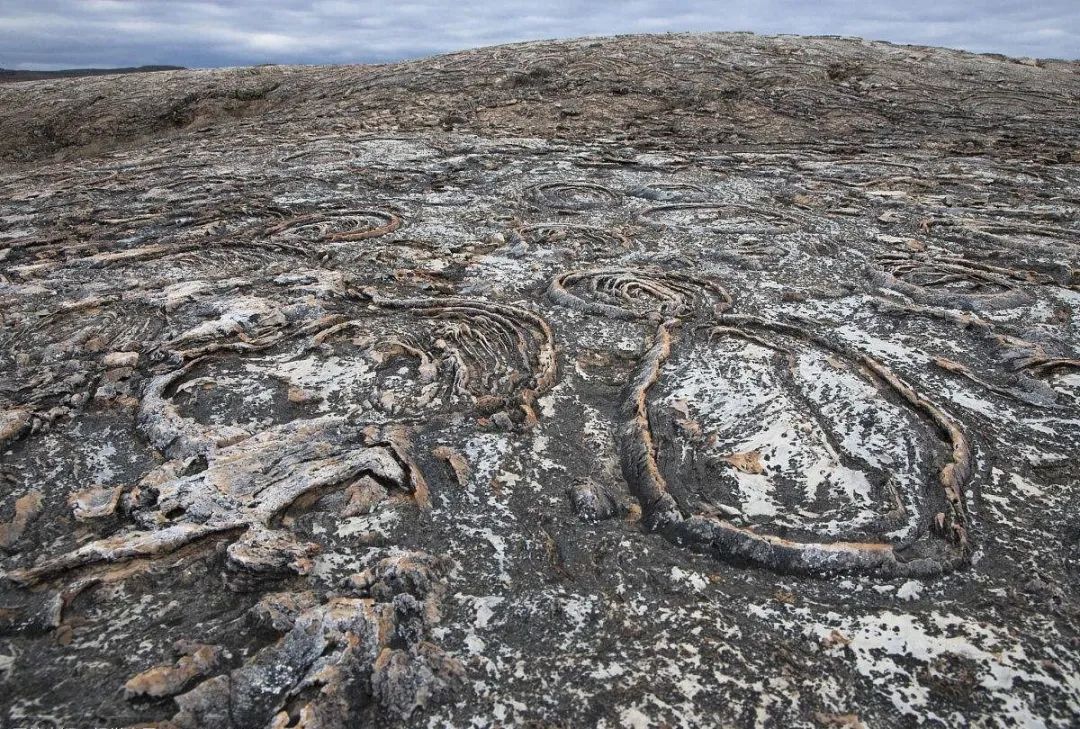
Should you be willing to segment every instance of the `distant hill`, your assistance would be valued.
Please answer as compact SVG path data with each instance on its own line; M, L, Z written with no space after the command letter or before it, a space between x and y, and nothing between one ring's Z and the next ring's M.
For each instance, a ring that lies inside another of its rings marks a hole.
M685 138L708 144L819 144L823 139L849 144L959 145L973 151L992 149L1070 159L1080 147L1080 61L1017 59L952 50L829 37L770 37L739 33L609 38L507 45L400 63L329 66L288 66L186 70L169 73L67 78L44 84L0 83L0 163L23 163L55 154L94 154L153 136L237 121L294 125L310 131L325 127L340 135L343 125L372 133L441 130L496 136L523 136L587 141L608 135L666 145ZM956 126L966 129L966 141L957 141Z
M96 68L55 70L55 71L16 70L0 68L0 83L5 83L63 78L107 75L177 70L186 70L183 66L150 65L136 67L114 68L100 69Z

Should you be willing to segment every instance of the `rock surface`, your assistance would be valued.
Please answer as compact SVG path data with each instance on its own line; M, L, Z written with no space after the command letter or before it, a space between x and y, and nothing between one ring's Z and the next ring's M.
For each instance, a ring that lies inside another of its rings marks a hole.
M385 66L226 69L31 82L0 87L0 709L5 725L233 727L460 726L1075 726L1080 717L1080 338L1080 63L1015 59L846 39L703 34L526 43Z

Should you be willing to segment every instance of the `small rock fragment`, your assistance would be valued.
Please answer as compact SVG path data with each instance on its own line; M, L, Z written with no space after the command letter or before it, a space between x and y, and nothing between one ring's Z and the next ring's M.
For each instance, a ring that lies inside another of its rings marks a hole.
M220 660L222 652L219 647L197 644L185 647L189 650L173 664L155 666L131 678L124 686L125 695L129 700L138 697L146 697L157 698L173 696L179 693L195 679L206 675L216 668Z
M447 463L452 469L455 479L460 486L464 486L468 483L470 476L470 469L467 461L462 455L446 446L438 446L433 451L433 455L437 458Z
M287 398L290 403L297 404L301 404L315 401L320 399L318 393L308 389L293 387L289 387L287 394Z
M384 486L370 476L363 476L356 482L348 487L345 493L347 501L341 512L341 516L350 517L372 513L380 503L388 497L388 491Z
M406 721L416 709L422 709L433 703L445 699L454 688L465 681L465 670L461 663L432 643L422 642L412 651L385 648L375 662L372 678L372 692L381 707L386 713Z
M172 719L173 724L182 729L230 729L233 725L230 716L229 706L231 683L229 675L219 675L202 682L189 691L175 697L175 701L180 710Z
M724 460L741 472L751 474L760 474L764 472L764 465L762 461L760 452L756 451L748 451L744 452L733 453L725 457Z
M0 448L4 447L15 440L27 431L30 425L30 411L26 409L20 408L15 409L0 411Z
M279 632L286 632L291 629L299 615L317 605L317 600L313 592L309 591L295 592L290 591L265 594L248 612L251 619L259 626L272 629Z
M494 414L491 419L494 424L498 426L500 430L507 431L512 431L514 427L513 421L506 411L501 411Z
M582 519L588 521L595 521L610 518L615 514L617 505L614 498L608 490L590 478L579 478L571 486L568 491L574 512Z
M136 366L139 360L139 352L111 352L103 357L102 364L108 368L132 368Z
M13 518L8 523L0 523L0 548L11 549L21 537L28 525L40 515L41 511L43 498L41 493L37 491L32 491L16 500L14 507L15 511Z
M240 539L229 546L227 550L226 569L237 576L242 575L255 578L278 579L293 574L307 574L313 566L312 557L320 551L319 544L299 542L292 533L281 530L271 530L259 527L252 527ZM229 585L238 589L247 585L247 580L232 580Z
M114 487L94 487L74 494L69 497L68 502L72 509L74 517L79 521L84 521L111 516L115 513L123 489L122 485Z
M856 714L837 714L831 713L815 712L814 717L821 726L831 729L866 729L866 726Z
M357 589L380 601L391 601L395 595L408 594L419 600L425 600L432 596L441 577L446 573L448 565L444 560L423 552L405 552L383 559L373 567L352 577L351 581Z

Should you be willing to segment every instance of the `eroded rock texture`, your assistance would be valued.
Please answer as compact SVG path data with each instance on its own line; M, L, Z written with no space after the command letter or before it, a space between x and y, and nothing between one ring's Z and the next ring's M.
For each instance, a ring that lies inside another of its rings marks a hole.
M1075 725L1080 715L1080 495L1080 274L1080 66L846 40L716 34L541 43L486 49L394 66L248 69L34 82L0 89L0 557L0 711L9 725L222 727L475 726L700 726Z

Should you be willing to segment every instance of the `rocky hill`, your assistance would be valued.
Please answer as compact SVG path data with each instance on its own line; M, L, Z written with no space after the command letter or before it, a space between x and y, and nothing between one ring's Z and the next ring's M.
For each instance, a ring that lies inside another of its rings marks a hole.
M1080 716L1080 338L1080 65L846 39L699 34L524 43L383 66L245 68L36 81L0 86L0 714L8 725L217 727L480 726L1075 726Z

